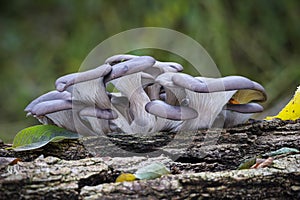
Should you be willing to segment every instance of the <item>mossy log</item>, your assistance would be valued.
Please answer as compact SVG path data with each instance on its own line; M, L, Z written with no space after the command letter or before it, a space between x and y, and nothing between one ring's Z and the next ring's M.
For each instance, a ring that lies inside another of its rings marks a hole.
M299 154L276 158L273 165L268 168L245 170L235 170L242 160L284 147L300 148L300 121L292 122L275 120L250 123L242 126L228 129L214 129L175 133L157 133L149 135L137 134L112 134L105 136L81 138L77 140L66 140L56 143L51 143L40 149L23 152L15 152L4 148L11 146L6 144L0 144L0 157L19 157L22 161L14 165L2 168L0 172L0 198L27 199L27 198L40 199L46 198L68 199L72 198L89 199L101 198L108 199L116 198L121 196L129 198L194 198L243 198L247 199L266 198L292 198L296 199L300 197L300 158ZM172 175L164 176L158 179L119 183L114 183L115 178L122 172L134 172L141 164L154 161L162 162L171 169Z

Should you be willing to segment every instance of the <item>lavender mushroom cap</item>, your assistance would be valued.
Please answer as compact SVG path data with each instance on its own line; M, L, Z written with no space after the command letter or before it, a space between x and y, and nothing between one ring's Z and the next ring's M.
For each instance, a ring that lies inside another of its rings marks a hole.
M185 88L192 91L204 93L215 92L224 91L239 90L248 89L260 91L262 95L261 101L265 101L266 99L266 94L264 88L259 84L244 77L238 76L229 76L221 78L216 79L202 78L203 77L198 78L198 79L186 74L174 74L172 78L172 81L177 85ZM201 78L203 79L205 80L201 80Z
M106 76L105 75L104 82L106 83L114 79L119 78L123 76L135 73L140 72L150 67L152 67L155 62L155 59L149 56L139 56L141 57L137 57L124 62L123 62L113 65L111 72Z
M111 72L112 68L109 64L104 64L94 69L83 72L75 73L63 76L57 79L55 84L58 91L63 91L68 87L77 83L91 80L96 79L100 77L102 77L106 75L110 72Z
M36 99L31 102L24 110L27 112L30 112L34 106L40 103L45 101L58 100L71 100L71 93L70 93L66 91L62 92L55 91L51 91L47 93L42 95Z
M105 60L105 63L107 63L111 65L118 64L116 63L122 62L135 58L139 57L139 56L127 54L118 54L120 55L115 55L110 57Z
M39 116L43 116L47 114L64 110L72 109L72 102L68 100L64 100L58 99L60 100L53 100L41 102L34 106L30 112L32 114L38 117Z
M188 107L178 106L173 106L168 104L163 101L159 100L154 100L148 103L147 102L146 108L145 106L146 111L157 116L168 119L175 120L186 120L196 118L198 115L197 111L196 111L193 109Z
M228 104L225 106L225 110L229 110L241 113L254 113L261 112L263 111L263 107L260 105L256 103L250 103L246 104Z

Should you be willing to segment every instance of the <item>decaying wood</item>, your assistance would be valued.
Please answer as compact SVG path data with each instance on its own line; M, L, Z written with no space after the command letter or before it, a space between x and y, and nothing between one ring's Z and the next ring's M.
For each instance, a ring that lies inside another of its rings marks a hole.
M167 198L170 194L176 198L193 198L210 197L221 198L225 197L264 198L294 198L300 196L300 158L298 154L275 159L273 167L256 170L235 170L242 160L284 147L300 148L300 121L292 122L276 120L251 123L239 127L227 129L215 129L176 133L158 133L149 135L139 134L126 135L112 134L105 136L82 138L78 140L67 140L57 143L51 143L40 149L24 152L16 152L4 149L10 145L0 144L0 157L17 157L24 161L0 170L0 197L31 198L92 198L104 197L109 199L116 198L120 195L132 198L139 198L149 196L160 198ZM113 183L116 177L121 172L133 172L143 164L158 161L163 163L170 168L173 174L155 180L118 183ZM40 157L42 154L45 158Z
M191 173L176 175L170 175L154 180L117 183L103 184L96 186L87 186L82 189L80 195L81 199L97 199L101 198L108 199L117 199L122 193L122 198L146 198L150 196L154 196L158 199L167 199L171 197L175 199L183 199L214 198L218 199L223 198L232 198L236 199L241 198L264 199L270 198L283 199L300 199L300 155L293 155L274 161L273 168L268 168L256 170L236 170L216 172L211 172Z

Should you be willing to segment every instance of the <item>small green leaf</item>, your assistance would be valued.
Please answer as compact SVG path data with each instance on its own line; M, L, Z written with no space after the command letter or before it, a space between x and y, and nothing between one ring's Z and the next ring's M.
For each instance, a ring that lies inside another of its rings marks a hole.
M75 133L59 127L52 125L36 125L38 126L34 126L26 128L17 133L17 134L14 139L12 147L14 151L23 151L35 149L39 148L45 145L50 142L56 142L60 141L64 139L77 139L81 136L77 133Z
M136 178L141 179L148 179L146 180L158 178L162 176L163 175L170 174L170 172L163 164L159 163L153 163L149 165L147 165L137 170L135 174L134 174Z
M239 170L246 169L250 169L250 167L256 163L256 157L252 157L252 158L247 159L242 162L238 167L237 169Z

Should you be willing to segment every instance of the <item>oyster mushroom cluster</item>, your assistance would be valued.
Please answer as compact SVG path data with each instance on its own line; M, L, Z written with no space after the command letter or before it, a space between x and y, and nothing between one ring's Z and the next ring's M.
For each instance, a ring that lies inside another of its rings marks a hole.
M107 59L103 65L87 71L69 74L58 78L55 83L56 89L41 96L31 102L25 109L28 115L35 116L42 124L53 124L84 135L97 135L112 132L135 133L149 133L161 131L171 131L194 130L213 127L230 127L244 122L254 113L263 111L263 107L256 102L266 101L266 94L264 88L258 83L241 76L230 76L219 78L194 77L190 75L182 73L183 68L180 64L172 62L160 62L149 56L121 55L116 55ZM108 92L107 87L111 84L115 87L114 92Z

